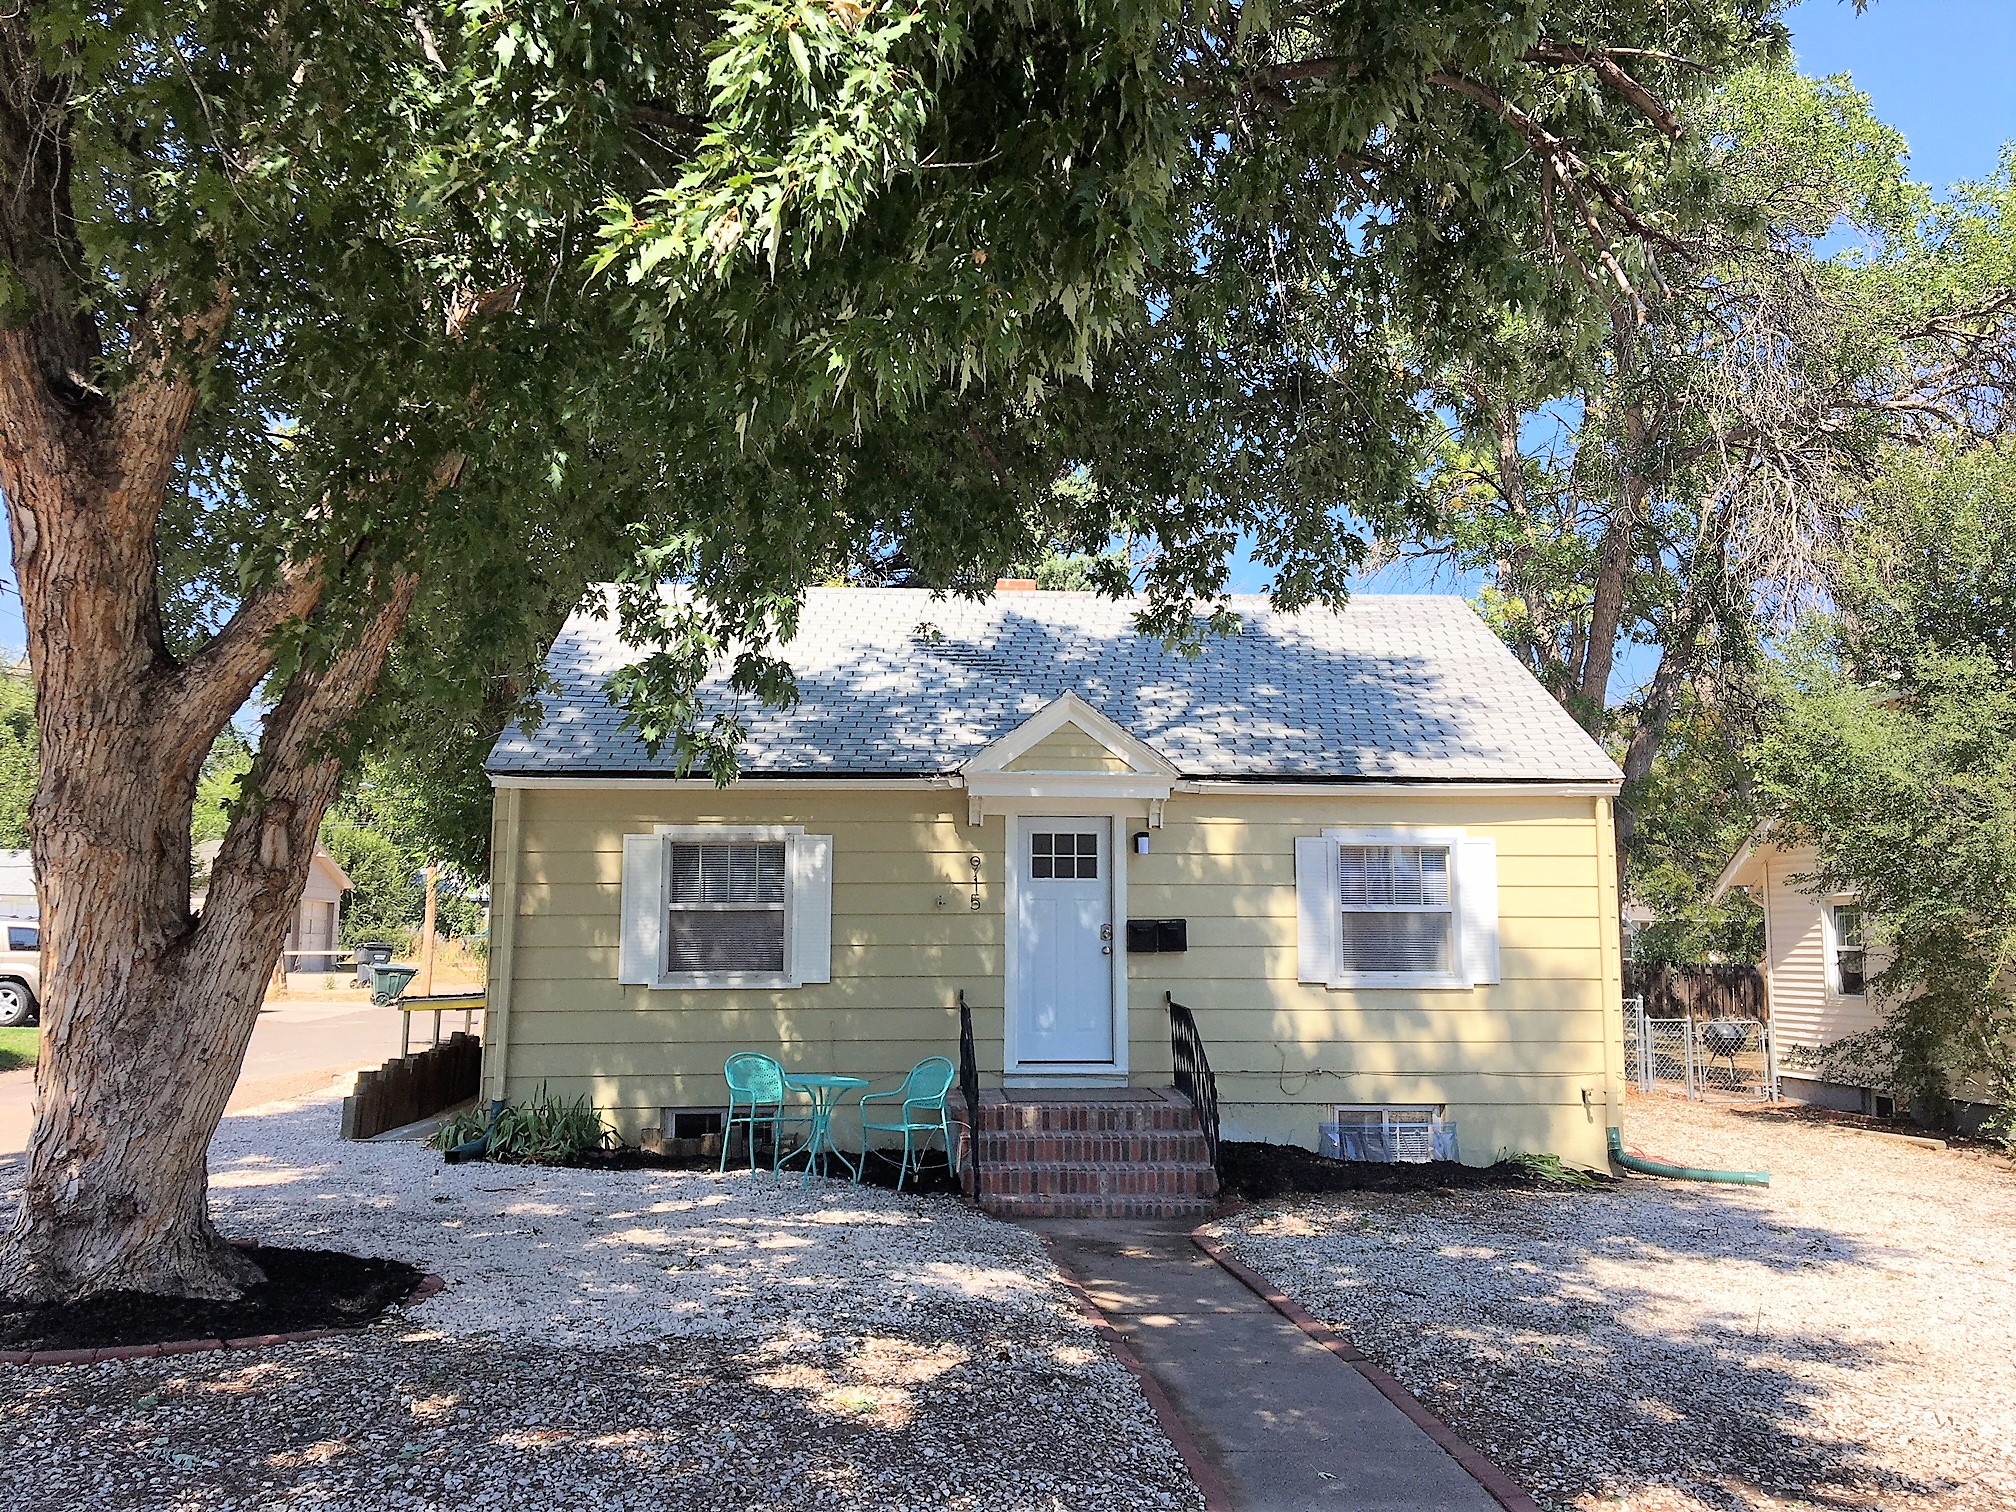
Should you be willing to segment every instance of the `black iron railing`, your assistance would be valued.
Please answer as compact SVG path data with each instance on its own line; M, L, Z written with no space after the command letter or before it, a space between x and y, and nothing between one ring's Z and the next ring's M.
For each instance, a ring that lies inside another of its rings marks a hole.
M1215 1079L1192 1011L1165 993L1172 1041L1174 1087L1191 1101L1197 1112L1213 1169L1220 1172L1220 1122Z
M979 1188L979 1127L980 1085L971 1011L962 988L958 993L960 1036L959 1081L967 1112L966 1145L976 1193Z

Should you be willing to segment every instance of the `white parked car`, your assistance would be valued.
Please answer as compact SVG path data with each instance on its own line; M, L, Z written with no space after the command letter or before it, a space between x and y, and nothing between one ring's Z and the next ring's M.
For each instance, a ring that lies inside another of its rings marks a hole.
M0 951L0 1027L12 1027L34 1023L39 1015L39 925L31 920L0 923L5 935L5 949Z

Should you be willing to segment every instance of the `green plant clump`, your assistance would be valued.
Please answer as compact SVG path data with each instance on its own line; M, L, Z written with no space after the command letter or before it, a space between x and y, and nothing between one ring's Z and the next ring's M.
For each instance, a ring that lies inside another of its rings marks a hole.
M1551 1153L1509 1152L1501 1156L1500 1163L1518 1168L1540 1183L1584 1187L1596 1185L1595 1178L1587 1171L1567 1165L1559 1156Z
M615 1147L620 1141L616 1130L603 1119L584 1093L568 1102L548 1092L543 1082L537 1092L523 1103L506 1103L489 1120L471 1110L457 1115L437 1131L430 1143L443 1151L488 1133L487 1157L495 1161L564 1165L578 1162L590 1154Z

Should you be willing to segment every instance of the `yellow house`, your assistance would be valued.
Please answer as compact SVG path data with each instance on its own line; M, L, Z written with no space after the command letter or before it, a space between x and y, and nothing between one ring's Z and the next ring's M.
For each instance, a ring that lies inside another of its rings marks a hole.
M1621 1108L1620 965L1611 805L1621 774L1459 598L1361 595L1344 611L1277 612L1260 599L1234 600L1243 628L1189 659L1132 629L1134 607L1084 593L1002 592L975 604L913 590L837 589L812 592L789 647L801 698L791 709L747 708L741 778L729 788L678 775L623 728L603 683L630 655L602 613L577 614L554 644L544 721L500 739L488 763L496 793L487 1096L586 1092L621 1129L699 1127L724 1105L724 1057L760 1049L794 1069L893 1079L925 1055L958 1056L962 994L987 1095L1024 1134L1073 1125L1044 1107L1098 1108L1110 1127L1162 1128L1172 1076L1171 1001L1190 1010L1215 1077L1224 1137L1319 1146L1322 1125L1439 1118L1468 1162L1537 1150L1596 1167Z

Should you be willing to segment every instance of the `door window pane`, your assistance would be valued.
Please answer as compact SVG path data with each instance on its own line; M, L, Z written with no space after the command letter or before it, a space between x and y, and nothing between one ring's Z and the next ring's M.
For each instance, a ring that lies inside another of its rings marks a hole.
M1099 876L1098 865L1099 837L1096 832L1032 832L1030 838L1030 874L1032 878L1095 879Z

